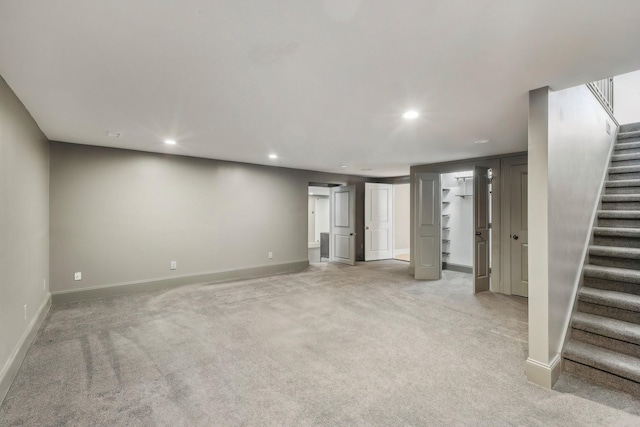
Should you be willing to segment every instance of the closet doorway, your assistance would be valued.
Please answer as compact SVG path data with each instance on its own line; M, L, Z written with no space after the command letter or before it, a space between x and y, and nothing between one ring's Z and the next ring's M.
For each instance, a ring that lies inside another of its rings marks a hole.
M310 263L328 262L330 258L329 249L330 219L330 187L308 186L308 252Z

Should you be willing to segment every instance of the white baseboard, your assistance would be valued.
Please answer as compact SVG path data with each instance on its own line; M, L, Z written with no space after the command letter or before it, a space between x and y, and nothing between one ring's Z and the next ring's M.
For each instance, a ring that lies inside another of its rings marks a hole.
M561 370L561 358L558 353L549 364L543 363L527 357L525 370L527 379L534 383L547 388L551 389L559 377Z
M30 323L18 343L5 365L0 373L0 404L3 402L16 375L25 357L27 352L49 311L51 304L51 294L47 295Z

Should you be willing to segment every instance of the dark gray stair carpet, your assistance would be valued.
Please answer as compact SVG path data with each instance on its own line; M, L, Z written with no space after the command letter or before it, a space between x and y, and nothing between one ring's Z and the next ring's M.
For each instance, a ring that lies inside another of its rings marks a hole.
M631 131L627 132L619 132L618 135L617 139L620 140L624 140L634 138L639 138L640 136L640 131Z
M627 355L622 354L589 344L572 340L564 347L563 358L627 379L636 383L640 382L640 365L637 358Z
M563 348L564 370L584 379L620 389L640 397L640 123L620 126L608 170L608 174L601 197L601 207L597 213L596 224L593 228L593 238L588 250L588 262L583 268L583 280L576 299L576 309L572 316L570 326L570 340Z
M614 150L615 154L624 154L623 151L627 150L640 149L640 141L635 141L633 142L628 142L618 143L614 146Z
M581 301L593 304L605 306L637 313L640 313L640 296L605 290L586 287L582 287L577 298Z
M640 325L636 324L587 313L577 312L572 319L572 328L581 330L610 338L637 345L640 345Z
M622 282L640 285L640 271L621 268L590 265L585 265L583 272L585 277L589 277L611 281Z

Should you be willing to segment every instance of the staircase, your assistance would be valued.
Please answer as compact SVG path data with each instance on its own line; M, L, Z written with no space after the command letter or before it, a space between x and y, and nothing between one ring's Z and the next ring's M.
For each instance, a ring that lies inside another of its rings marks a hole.
M578 292L577 307L571 320L571 338L563 350L564 369L573 375L640 396L640 123L621 126L613 153L603 196L588 256L588 262L583 271L583 286Z

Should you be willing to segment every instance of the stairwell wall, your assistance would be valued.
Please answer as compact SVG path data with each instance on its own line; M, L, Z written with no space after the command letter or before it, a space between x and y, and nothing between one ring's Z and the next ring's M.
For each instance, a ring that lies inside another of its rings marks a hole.
M529 358L527 362L527 375L530 380L548 387L552 386L560 370L560 355L582 270L592 226L617 129L617 123L608 114L585 85L555 92L545 88L530 92L529 149L529 290Z

